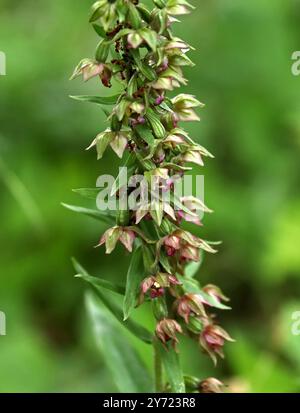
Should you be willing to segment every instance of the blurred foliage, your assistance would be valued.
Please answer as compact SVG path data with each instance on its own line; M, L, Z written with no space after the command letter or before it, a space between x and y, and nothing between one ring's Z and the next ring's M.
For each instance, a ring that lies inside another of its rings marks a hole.
M218 256L207 257L199 275L203 283L218 283L232 300L233 310L222 316L221 322L238 341L227 346L227 360L215 369L205 356L200 355L197 345L182 341L181 350L186 373L204 377L214 375L222 378L231 386L231 390L255 392L300 391L300 337L291 334L293 311L300 311L300 238L299 157L300 135L300 79L291 75L291 54L300 48L299 39L300 0L201 0L193 14L183 18L184 24L178 25L177 33L197 48L191 55L197 66L186 71L190 83L186 89L206 103L201 123L189 127L191 135L215 154L216 160L208 162L205 171L206 202L216 213L206 218L200 232L206 239L223 239ZM92 187L100 173L116 173L118 166L115 155L110 152L98 163L94 153L83 152L91 139L106 126L100 108L70 100L69 94L87 94L103 88L96 80L84 85L79 81L68 82L69 74L81 58L92 54L97 39L87 22L88 8L92 1L68 0L35 1L31 0L0 0L0 49L7 54L7 76L0 76L0 184L1 192L0 309L7 314L7 336L0 338L0 391L116 391L112 378L96 348L83 304L83 293L87 287L80 279L74 279L70 258L74 254L93 274L122 283L126 274L129 258L120 247L113 256L105 256L103 250L93 248L105 228L93 221L65 210L60 205L61 200L75 205L83 201L70 188ZM142 359L152 368L151 349L131 338ZM134 316L149 328L153 328L150 312L143 308Z

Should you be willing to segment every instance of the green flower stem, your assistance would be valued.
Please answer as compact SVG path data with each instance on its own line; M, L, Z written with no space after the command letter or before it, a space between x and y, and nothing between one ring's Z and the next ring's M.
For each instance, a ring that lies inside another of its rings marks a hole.
M162 362L159 349L158 347L158 343L156 338L155 337L153 341L154 357L154 363L155 383L155 393L159 393L163 392L164 387L163 378L163 369Z

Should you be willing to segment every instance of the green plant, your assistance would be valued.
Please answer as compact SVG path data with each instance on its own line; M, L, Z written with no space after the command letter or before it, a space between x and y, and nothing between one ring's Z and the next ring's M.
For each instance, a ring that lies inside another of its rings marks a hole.
M137 375L145 376L144 367L129 345L124 349L128 360L135 360L125 365L123 356L124 346L114 323L103 309L105 307L134 334L145 342L153 345L155 361L155 388L157 392L166 391L182 393L186 391L220 392L223 384L215 378L203 380L197 378L184 376L180 367L177 347L179 335L184 333L198 340L200 345L216 364L217 355L223 357L222 349L225 341L232 341L229 335L219 326L208 312L208 308L229 309L223 302L228 300L217 286L211 285L202 288L194 276L201 265L203 252L216 253L213 244L195 236L181 227L182 220L202 225L196 211L211 212L201 200L191 195L179 197L175 189L177 181L191 168L185 165L192 163L203 166L203 157L213 157L206 149L192 140L178 124L182 122L199 120L194 108L203 106L193 95L181 94L169 99L167 92L187 83L182 71L182 66L194 66L186 53L192 48L186 42L174 36L171 29L175 16L188 13L193 7L184 0L153 0L155 7L151 12L137 0L99 0L92 7L90 21L100 38L94 59L83 59L76 68L72 78L82 75L85 81L99 76L104 87L110 87L113 79L122 85L122 90L117 95L108 97L92 96L72 96L78 100L114 107L110 112L105 110L110 127L96 137L89 148L96 147L99 160L109 145L121 159L126 154L127 180L138 175L144 178L151 201L144 202L140 192L134 203L129 203L133 190L121 173L112 186L109 196L117 196L116 210L107 212L66 205L69 209L86 214L112 225L101 238L99 246L105 244L106 252L110 255L119 240L129 252L133 252L125 287L91 276L74 260L74 265L80 277L93 285L102 304L93 296L88 297L88 305L101 346L106 335L101 333L102 329L110 330L112 351L110 357L118 357L115 361L118 369L122 360L124 382L119 385L121 390L151 391L151 385L147 379L141 388L136 382ZM133 309L145 301L151 301L156 327L154 335L130 319ZM124 296L123 309L107 294L106 289ZM99 191L94 189L76 190L84 196L96 197ZM169 203L165 199L166 192L169 196ZM114 363L110 361L112 371Z

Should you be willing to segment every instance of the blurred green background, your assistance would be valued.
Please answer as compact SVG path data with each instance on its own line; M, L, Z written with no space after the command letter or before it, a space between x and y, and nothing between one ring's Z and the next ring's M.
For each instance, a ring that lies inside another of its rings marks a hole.
M224 379L234 392L300 392L300 337L291 334L293 311L300 311L300 204L299 189L300 177L299 158L300 136L300 78L291 75L291 54L300 48L300 0L200 0L194 14L182 18L183 23L176 26L176 33L197 48L190 55L198 66L185 71L190 82L186 91L195 95L206 104L201 123L187 126L192 136L215 154L216 158L197 171L205 174L206 202L216 213L204 219L204 228L196 231L206 239L223 240L219 255L207 257L199 274L202 283L217 283L231 299L233 311L220 314L222 324L238 342L226 346L226 360L215 369L208 358L200 354L196 343L184 342L181 349L185 372L202 377L215 376ZM0 259L0 309L7 315L7 335L0 338L0 391L18 392L115 391L116 387L94 343L83 303L85 284L75 278L69 257L74 256L92 273L111 280L123 281L130 258L120 246L112 256L105 256L103 249L93 248L106 227L63 209L60 201L81 205L83 201L71 188L94 187L98 174L117 172L118 162L110 149L99 163L94 152L83 152L91 139L105 127L104 116L99 108L69 100L69 94L103 93L100 83L93 80L85 85L79 80L69 82L70 73L81 58L92 56L97 37L87 22L90 0L0 0L0 49L7 55L7 76L0 76L0 200L1 204ZM152 350L134 340L134 344L150 368ZM136 315L146 325L152 326L150 312L143 310Z

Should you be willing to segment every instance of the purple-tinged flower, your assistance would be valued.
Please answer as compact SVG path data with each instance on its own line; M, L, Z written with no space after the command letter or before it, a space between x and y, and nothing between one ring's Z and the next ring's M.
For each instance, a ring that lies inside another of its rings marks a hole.
M199 316L206 317L206 315L205 310L203 305L203 301L200 295L194 294L186 294L181 297L175 302L175 305L178 315L182 317L186 323L187 324L189 324L190 317L191 315L195 316Z
M165 273L158 273L154 276L151 276L147 278L142 282L141 287L141 292L139 301L141 304L144 300L144 296L148 293L150 294L150 299L154 299L164 295L165 289L177 285L181 284L175 276Z
M164 101L165 97L163 95L159 95L155 100L155 105L159 106L157 105L159 105Z
M176 344L179 342L176 335L178 333L182 334L182 329L178 322L174 320L166 318L162 320L157 324L155 333L158 338L163 344L166 348L166 344L171 341L174 348L176 351Z
M106 248L106 253L109 254L114 250L118 241L120 241L129 252L132 252L133 247L133 243L136 237L135 233L130 229L126 227L115 226L107 230L103 235L99 242L98 246L105 244Z
M173 256L177 253L179 254L179 258L183 261L188 260L198 262L200 258L199 254L199 250L202 249L208 252L213 253L217 252L205 241L197 237L186 231L182 230L176 230L169 236L164 239L164 244L166 251L167 255Z
M219 380L215 378L207 378L199 383L199 392L202 393L223 393L223 390L225 386L224 383Z
M216 298L218 302L224 301L226 302L230 301L229 298L224 295L220 288L214 285L210 284L202 288L203 291L207 294L214 298Z
M111 86L110 81L112 76L112 72L108 65L89 59L83 59L78 65L75 69L71 79L73 79L81 75L83 76L83 81L87 81L96 76L99 76L104 86L109 87Z
M205 326L199 337L199 341L202 347L209 355L213 361L216 366L217 362L217 355L224 359L223 348L226 340L232 342L234 341L225 330L218 326L210 323L207 319L205 322Z

